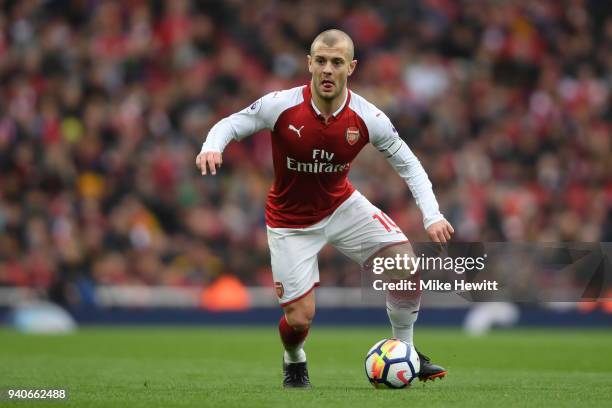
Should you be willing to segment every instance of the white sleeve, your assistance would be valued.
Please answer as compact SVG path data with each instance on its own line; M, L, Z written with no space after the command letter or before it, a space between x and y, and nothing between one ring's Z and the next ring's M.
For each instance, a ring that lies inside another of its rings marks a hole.
M269 93L256 101L248 107L223 119L215 124L210 130L206 139L202 147L201 152L209 151L222 152L229 143L233 140L239 141L264 129L268 129L272 130L278 118L282 112L290 107L300 103L303 99L301 87L288 90Z
M445 218L439 211L439 206L432 189L432 185L425 171L420 162L407 145L399 136L396 130L387 116L380 112L376 117L372 119L369 127L370 137L370 141L380 152L384 154L387 160L396 171L406 182L423 216L423 221L425 229L434 223Z

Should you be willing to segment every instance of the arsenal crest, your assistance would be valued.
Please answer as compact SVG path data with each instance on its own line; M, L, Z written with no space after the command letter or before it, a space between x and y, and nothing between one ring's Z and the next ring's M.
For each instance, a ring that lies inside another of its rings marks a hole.
M282 297L284 293L284 288L282 282L274 282L276 293L279 299L282 298Z
M358 127L348 127L346 130L346 140L348 144L352 146L353 145L358 141L360 136Z

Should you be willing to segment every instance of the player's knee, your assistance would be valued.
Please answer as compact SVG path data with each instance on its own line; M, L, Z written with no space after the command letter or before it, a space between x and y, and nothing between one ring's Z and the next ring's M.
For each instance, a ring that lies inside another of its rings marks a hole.
M307 314L295 314L286 317L288 323L294 330L299 331L303 331L308 330L312 322L314 316L310 316Z
M303 332L309 329L310 325L310 322L306 320L302 320L297 323L294 323L292 326L295 331L299 332Z
M395 279L415 279L418 274L418 268L415 268L415 264L414 260L415 256L412 247L409 243L401 243L403 244L396 245L383 249L377 256L384 259L389 258L395 261L399 260L399 262L394 262L393 267L385 270L386 275L390 278Z
M294 330L299 331L303 331L307 330L310 326L314 317L314 308L296 308L294 309L285 311L285 317L288 323Z

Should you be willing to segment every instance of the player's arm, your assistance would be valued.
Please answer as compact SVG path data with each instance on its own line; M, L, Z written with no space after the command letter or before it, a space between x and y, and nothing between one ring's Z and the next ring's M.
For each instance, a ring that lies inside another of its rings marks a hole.
M400 137L388 118L384 115L378 115L377 122L373 128L375 134L371 134L370 141L386 158L391 165L407 184L423 216L424 227L430 239L435 242L447 242L454 232L453 228L440 212L438 203L432 189L432 185L423 167L418 159L407 145Z
M216 169L222 165L222 153L226 146L233 140L239 141L259 131L270 127L270 121L266 111L270 96L266 95L256 101L248 107L223 119L215 124L210 130L200 152L196 158L196 165L203 175L207 175L207 168L213 176L216 174Z

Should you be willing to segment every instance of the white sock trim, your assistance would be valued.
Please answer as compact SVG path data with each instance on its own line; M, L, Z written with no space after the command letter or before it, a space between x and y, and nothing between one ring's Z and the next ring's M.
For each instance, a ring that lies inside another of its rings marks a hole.
M289 364L290 363L297 363L306 362L306 354L302 347L300 346L301 347L291 350L292 351L285 350L284 355L284 362Z

